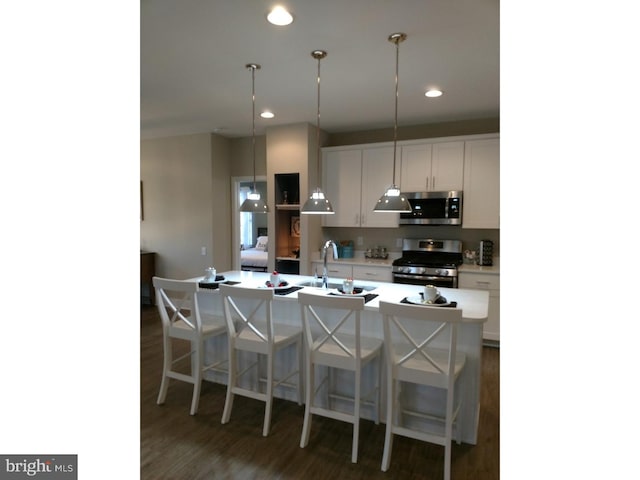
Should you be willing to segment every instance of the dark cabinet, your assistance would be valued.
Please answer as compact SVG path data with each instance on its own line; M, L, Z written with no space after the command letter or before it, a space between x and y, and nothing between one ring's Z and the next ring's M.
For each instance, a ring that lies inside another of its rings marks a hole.
M155 293L152 282L152 279L155 274L155 252L144 252L140 251L140 285L141 303L142 305L146 304L155 305Z
M270 235L275 241L275 270L281 273L300 274L300 239L301 235L300 226L300 218L299 173L286 173L284 174L276 174L274 179L276 188L275 195L276 201L275 224L275 234Z

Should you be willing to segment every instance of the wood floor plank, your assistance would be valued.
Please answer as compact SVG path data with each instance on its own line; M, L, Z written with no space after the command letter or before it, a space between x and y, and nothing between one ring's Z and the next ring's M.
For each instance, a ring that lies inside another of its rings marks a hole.
M390 471L381 473L380 465L384 443L385 424L376 425L367 419L361 422L359 456L357 465L351 463L352 428L349 424L321 417L314 417L308 446L303 449L299 447L304 408L296 403L279 399L274 400L271 433L267 438L261 436L265 403L236 395L230 422L225 425L220 424L226 391L226 386L203 381L198 414L189 416L192 386L183 382L172 381L164 406L156 405L162 370L162 335L160 319L155 308L147 306L141 308L140 364L141 368L140 404L140 478L144 480L253 479L442 479L444 447L395 436ZM500 388L499 348L483 347L480 424L477 445L455 444L452 453L452 478L456 480L499 480L499 458L500 442L499 413Z

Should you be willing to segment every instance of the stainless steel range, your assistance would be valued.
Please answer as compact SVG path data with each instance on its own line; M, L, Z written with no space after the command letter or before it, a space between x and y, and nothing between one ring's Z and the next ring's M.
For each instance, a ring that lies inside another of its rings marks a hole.
M402 257L393 261L393 279L394 283L417 285L423 285L430 284L441 287L458 288L458 266L463 263L462 250L462 242L458 240L412 239L403 239L403 253Z

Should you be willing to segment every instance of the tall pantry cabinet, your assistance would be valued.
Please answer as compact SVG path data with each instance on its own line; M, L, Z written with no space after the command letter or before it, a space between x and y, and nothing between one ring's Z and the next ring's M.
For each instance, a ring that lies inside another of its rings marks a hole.
M488 229L500 229L500 151L499 138L489 138L485 139L473 140L465 142L464 168L463 205L463 228Z

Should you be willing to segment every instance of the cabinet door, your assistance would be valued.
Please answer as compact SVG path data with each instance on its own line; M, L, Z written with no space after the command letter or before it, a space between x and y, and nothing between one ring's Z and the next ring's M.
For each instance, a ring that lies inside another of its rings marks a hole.
M362 175L361 220L361 227L398 227L399 215L398 213L375 212L373 211L379 199L391 184L393 180L393 147L379 147L377 148L363 149Z
M349 227L360 226L361 177L362 152L358 149L346 150L324 152L323 169L323 181L324 191L335 212L333 215L323 215L323 226L342 227Z
M436 143L432 145L431 166L431 183L427 189L431 191L463 190L464 154L464 142L445 142L443 143Z
M485 324L483 330L483 338L485 339L500 342L500 304L499 291L490 291L489 310L489 319Z
M499 139L490 139L465 142L463 202L463 228L490 228L495 229L500 228L499 221L500 194L499 149Z
M401 147L400 187L402 192L419 192L428 191L431 180L432 145L427 144L421 145L413 145ZM461 175L462 180L462 170Z
M482 290L489 290L489 300L488 319L483 326L483 339L500 342L500 275L463 272L459 272L459 288Z
M340 264L329 262L327 264L327 273L328 277L343 279L353 277L352 265ZM312 264L312 269L321 279L323 272L323 261L313 261Z

